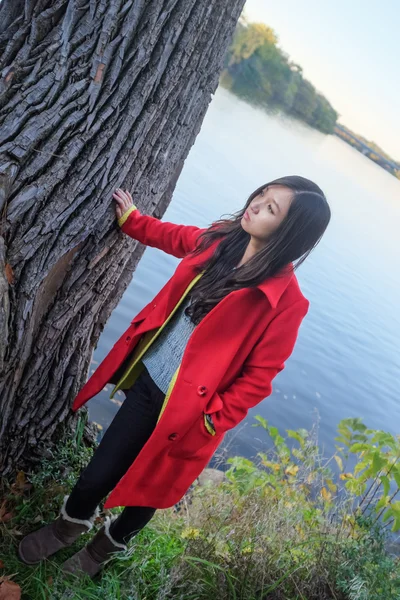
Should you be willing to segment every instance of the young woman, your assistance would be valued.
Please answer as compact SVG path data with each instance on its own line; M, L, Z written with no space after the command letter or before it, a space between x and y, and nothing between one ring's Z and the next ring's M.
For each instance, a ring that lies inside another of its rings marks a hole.
M87 545L64 564L64 572L84 571L93 577L114 551L126 548L127 541L144 527L158 509L170 507L177 503L207 464L226 433L244 419L248 411L271 393L271 383L292 352L301 323L310 305L301 292L294 271L318 244L330 220L330 210L324 194L316 184L302 177L290 176L278 179L260 187L251 194L244 208L230 219L220 220L205 229L168 223L141 214L133 204L130 193L119 189L113 194L119 225L124 233L147 245L155 247L182 259L172 277L157 295L137 316L78 394L72 406L75 411L111 382L115 385L112 395L122 389L127 397L112 422L54 522L25 537L19 546L19 556L26 563L33 564L72 544L80 534L91 529L100 501L109 494L104 508L126 507L117 517L109 518Z

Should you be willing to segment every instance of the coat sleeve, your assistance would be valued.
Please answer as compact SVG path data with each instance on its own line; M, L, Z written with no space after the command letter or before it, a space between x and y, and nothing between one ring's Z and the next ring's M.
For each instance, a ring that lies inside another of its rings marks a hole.
M243 367L242 373L227 390L218 394L223 404L222 408L212 414L212 419L216 433L222 433L233 428L246 417L249 409L255 406L272 393L272 381L279 372L283 370L286 361L292 353L298 335L298 331L302 321L308 310L309 302L305 298L280 313L274 318L265 331L263 336L250 353Z
M137 208L133 205L118 221L122 231L126 234L144 244L161 250L178 258L182 258L194 250L198 236L205 230L195 226L188 226L175 224L161 221L153 217L141 214Z

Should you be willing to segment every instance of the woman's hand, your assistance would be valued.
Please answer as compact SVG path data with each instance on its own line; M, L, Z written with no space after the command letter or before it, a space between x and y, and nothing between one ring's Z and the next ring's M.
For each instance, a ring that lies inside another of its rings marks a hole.
M121 218L124 213L133 205L133 200L131 194L126 190L124 191L118 187L113 194L113 197L116 202L116 207L115 207L117 219Z

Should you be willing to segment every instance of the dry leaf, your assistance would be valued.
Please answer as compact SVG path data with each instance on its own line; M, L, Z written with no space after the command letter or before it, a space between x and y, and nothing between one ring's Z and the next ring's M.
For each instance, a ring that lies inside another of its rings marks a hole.
M23 534L22 532L15 528L12 529L8 531L11 535L18 536L22 536Z
M14 494L16 494L20 495L26 491L30 490L33 487L31 483L29 483L26 479L25 473L22 471L18 471L16 479L14 483L13 483L11 487Z
M14 516L11 512L7 512L6 500L3 500L2 504L0 506L0 523L5 523L11 520Z
M15 280L14 274L11 265L8 263L6 263L5 268L5 273L7 280L10 285L13 285Z
M5 567L4 562L0 559L0 569L6 568Z
M322 498L326 501L330 501L332 499L332 495L324 486L321 490L321 494Z
M0 600L21 600L21 589L19 585L14 582L8 580L4 580L0 585Z
M23 471L19 471L17 474L16 480L15 484L16 483L18 487L22 487L25 485L26 481L25 474Z

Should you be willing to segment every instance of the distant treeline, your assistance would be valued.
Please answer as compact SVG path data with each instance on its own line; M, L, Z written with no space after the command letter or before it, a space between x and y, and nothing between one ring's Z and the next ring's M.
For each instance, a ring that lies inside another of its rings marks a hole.
M279 108L325 133L333 133L338 115L329 102L322 94L318 93L314 86L303 77L301 67L290 61L288 56L277 46L277 38L273 30L264 24L252 23L239 23L231 46L225 60L225 66L221 79L222 85L238 95L254 103Z
M279 109L304 121L313 127L327 134L335 134L400 179L399 165L376 144L348 130L350 134L369 147L370 151L366 153L365 148L360 148L360 144L342 131L338 131L337 124L338 114L329 102L302 74L302 68L290 60L288 55L277 46L278 40L276 34L270 27L260 23L248 23L243 19L237 27L233 41L225 58L225 63L221 78L221 84L240 97L254 104ZM395 164L388 165L381 157Z
M397 162L375 143L352 131L342 125L336 125L335 134L343 140L377 164L395 176L400 180L400 162Z

